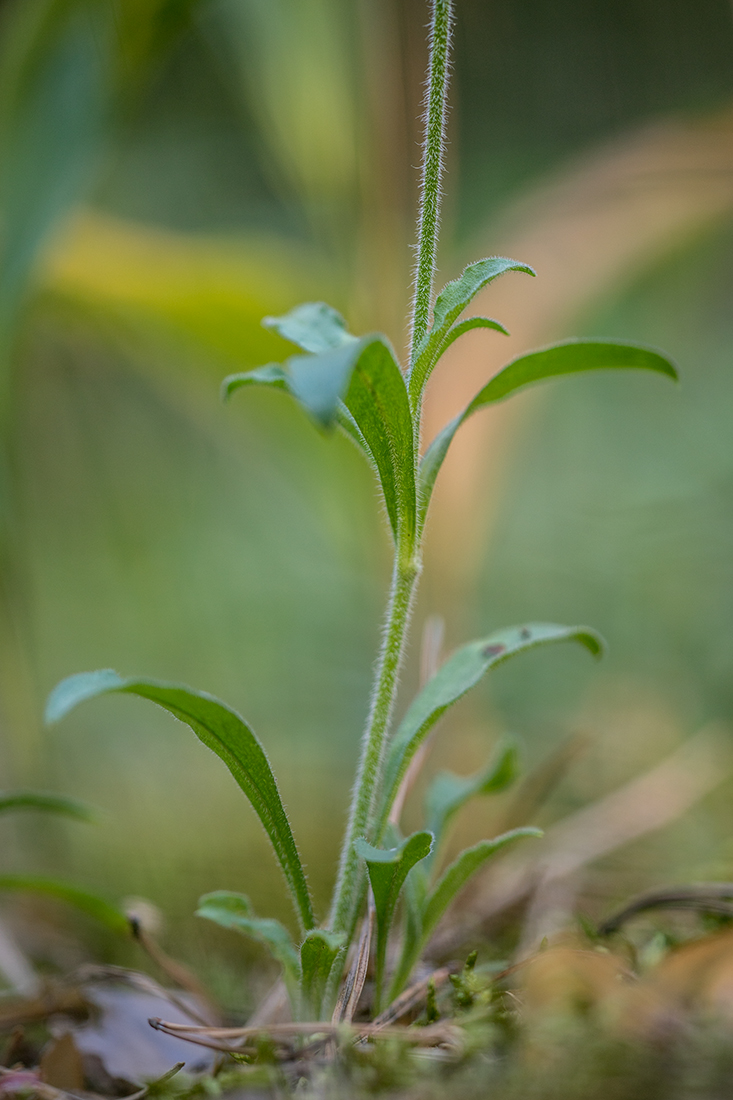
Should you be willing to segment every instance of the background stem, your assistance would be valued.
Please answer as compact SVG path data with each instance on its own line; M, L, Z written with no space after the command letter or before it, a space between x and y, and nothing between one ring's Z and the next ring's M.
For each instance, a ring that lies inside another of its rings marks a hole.
M423 152L417 257L414 280L411 327L411 348L410 363L415 361L417 349L428 329L432 302L440 209L449 64L449 53L452 18L452 0L433 0L430 45L430 58L425 117L425 132Z

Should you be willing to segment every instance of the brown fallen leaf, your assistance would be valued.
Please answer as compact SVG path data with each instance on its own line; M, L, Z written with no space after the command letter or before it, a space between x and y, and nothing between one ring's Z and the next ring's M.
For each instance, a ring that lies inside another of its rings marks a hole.
M520 976L519 994L525 1018L535 1021L538 1017L586 1014L604 1006L612 999L616 999L619 989L633 981L633 976L621 959L609 953L584 949L563 945L549 947L526 960L516 971Z
M51 1040L43 1052L40 1063L40 1074L42 1081L61 1090L72 1091L84 1090L85 1084L85 1076L82 1056L71 1033L67 1032L59 1037Z
M733 930L728 929L701 938L673 949L632 988L626 989L613 1006L609 1019L619 1034L657 1040L670 1037L696 1019L711 1019L733 1027Z

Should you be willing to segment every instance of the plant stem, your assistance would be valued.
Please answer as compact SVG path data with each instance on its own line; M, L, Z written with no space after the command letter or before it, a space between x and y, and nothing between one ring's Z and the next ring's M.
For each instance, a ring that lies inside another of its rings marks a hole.
M360 837L368 838L381 777L386 735L392 714L415 588L420 570L419 562L412 556L404 560L398 551L396 559L387 611L384 635L378 662L373 696L364 736L361 758L353 793L350 816L342 849L338 880L336 885L329 924L332 931L349 933L357 917L362 895L363 868L354 850L354 841Z
M452 15L452 0L432 0L429 75L428 79L423 152L417 257L414 280L410 363L414 363L419 346L428 329L432 303L440 209L449 63L449 52Z
M372 702L363 740L362 750L340 862L329 922L331 931L352 934L364 893L365 873L354 850L354 841L359 837L369 838L382 776L385 744L394 705L414 594L421 567L419 537L398 538L383 639L377 666ZM440 180L442 172L452 0L432 0L429 72L422 168L417 260L412 311L412 358L428 326L432 300L440 205ZM414 427L419 436L419 409Z

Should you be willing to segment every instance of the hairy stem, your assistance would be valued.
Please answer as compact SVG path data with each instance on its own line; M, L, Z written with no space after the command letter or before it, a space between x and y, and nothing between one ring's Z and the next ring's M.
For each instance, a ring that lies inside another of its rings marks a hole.
M361 836L368 839L381 777L386 737L393 709L415 588L420 570L419 563L411 557L405 562L398 553L394 571L387 611L384 635L379 657L371 706L364 735L360 762L354 789L349 820L342 849L338 880L336 885L329 924L332 931L350 933L362 898L362 882L364 871L354 850L354 841Z
M428 80L420 196L419 231L412 306L411 365L415 361L417 350L428 329L432 304L436 254L439 225L449 63L449 51L452 16L452 0L432 0L429 76Z

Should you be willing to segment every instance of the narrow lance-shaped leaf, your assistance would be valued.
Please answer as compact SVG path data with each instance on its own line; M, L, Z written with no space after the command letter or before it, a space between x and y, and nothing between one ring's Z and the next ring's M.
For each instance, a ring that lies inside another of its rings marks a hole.
M47 703L46 720L50 723L58 721L82 701L109 693L134 694L158 704L190 727L203 743L222 759L256 811L271 841L291 892L299 920L304 929L314 927L314 920L308 887L287 816L267 757L260 743L250 728L236 712L210 695L180 686L139 679L124 679L111 669L78 674L63 681L52 691Z
M437 475L454 436L463 423L479 409L502 400L530 385L555 377L595 370L616 369L638 369L649 370L677 379L677 370L669 359L653 349L633 344L588 340L571 340L529 353L514 360L496 374L463 411L442 430L431 444L420 463L419 478L420 511L419 526L423 525Z
M308 932L300 948L301 986L301 997L300 1014L303 1019L319 1020L324 1010L324 996L327 990L333 983L329 981L332 969L342 960L345 937L341 934L336 934L320 929L314 929ZM328 1011L330 1006L326 1005L325 1010Z
M423 942L430 936L450 904L472 875L491 858L508 845L517 840L530 837L539 838L543 836L542 830L531 827L520 827L490 840L483 841L463 851L444 872L428 897L424 909L422 926Z
M403 776L416 750L443 713L481 679L488 670L517 654L542 645L571 641L579 642L595 655L601 655L603 644L601 637L589 628L576 626L566 627L553 624L531 623L523 626L508 628L462 647L439 669L414 700L390 743L385 769L384 794L376 836L380 838Z
M46 812L68 817L85 822L93 822L96 817L95 811L85 803L68 797L49 792L44 792L20 790L14 791L0 792L0 813L16 810L28 810Z
M344 402L367 446L377 470L392 531L396 541L402 533L409 538L415 529L417 504L416 495L413 423L404 378L388 342L383 337L372 337L356 361Z
M341 314L330 306L322 302L307 302L299 305L283 316L273 317L265 317L262 321L263 327L275 332L307 352L319 353L351 343L358 339L349 332L345 321Z
M285 927L275 919L256 917L249 900L245 895L226 891L216 891L200 897L196 915L210 920L224 928L235 930L266 945L275 959L282 965L284 978L291 998L297 1003L298 990L300 979L300 963L297 951L290 935Z
M441 353L444 340L451 327L478 292L499 276L509 271L520 271L534 276L536 272L529 266L505 257L491 257L469 264L460 277L448 283L439 294L436 300L433 313L433 325L420 348L410 373L409 390L413 405L418 404L424 386Z
M41 876L17 874L0 875L0 890L36 893L56 899L70 905L98 921L117 934L126 935L130 933L130 924L125 914L105 900L90 892L59 881Z
M473 776L463 777L447 771L441 772L432 780L426 795L426 827L434 834L436 839L433 857L445 835L449 825L460 809L472 798L501 792L514 782L519 772L517 746L513 741L500 742L486 767Z
M391 1001L402 990L429 939L448 907L472 875L489 860L514 841L528 837L542 837L542 831L528 826L510 831L491 840L485 840L463 851L444 872L424 903L422 910L415 922L416 926L412 934L405 942L400 962L393 979L389 996Z
M375 966L376 985L375 1012L380 1012L388 940L400 892L409 873L415 865L431 853L434 839L432 833L425 831L413 834L396 848L388 849L375 848L362 839L357 839L355 846L358 855L366 862L375 904L377 927L377 942Z
M454 324L444 337L436 355L436 363L440 360L449 347L459 338L467 332L480 328L489 329L508 336L509 332L501 323L491 318L480 316L475 316Z

